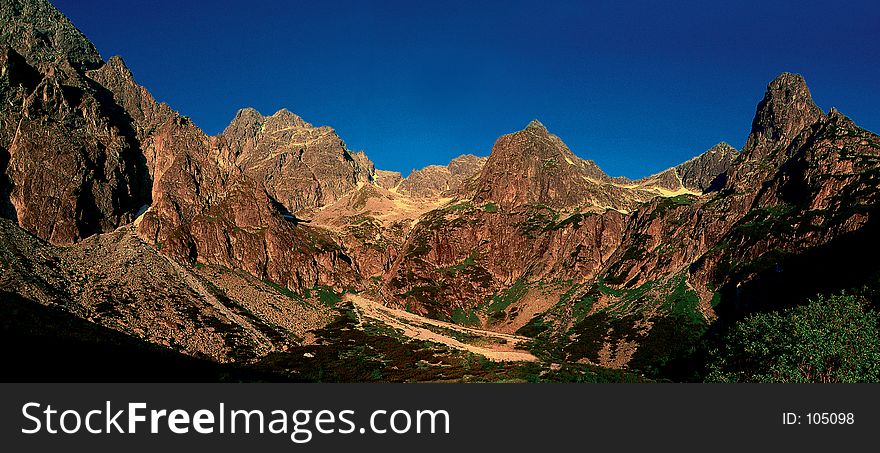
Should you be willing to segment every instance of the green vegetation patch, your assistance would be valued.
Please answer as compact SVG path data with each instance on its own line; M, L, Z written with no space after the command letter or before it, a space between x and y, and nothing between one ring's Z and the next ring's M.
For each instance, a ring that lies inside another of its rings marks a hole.
M519 232L524 236L534 238L536 232L546 231L549 226L553 225L559 216L559 213L547 206L538 204L526 206L527 211L523 213L525 218L522 221L515 224Z
M473 250L466 259L459 263L455 265L437 269L441 274L445 276L454 276L458 273L472 266L477 266L477 261L480 257L479 251Z
M591 213L585 213L575 212L569 216L557 222L552 222L545 226L544 229L546 231L554 231L565 228L571 226L576 229L580 227L581 221L596 214Z
M589 315L595 302L594 298L590 296L584 296L579 300L574 302L572 309L573 318L580 322L584 318Z
M324 305L329 307L333 307L342 301L345 291L339 292L335 292L333 288L328 286L318 286L314 288L314 289L319 301Z
M613 297L615 301L603 310L607 312L622 316L635 312L640 311L649 303L655 301L655 297L652 290L660 284L656 281L648 281L635 288L629 288L615 289L606 285L604 278L598 278L596 285L596 289L598 293Z
M470 201L467 200L463 201L455 202L440 209L442 211L450 212L451 211L469 211L474 209L474 204Z
M480 355L456 350L434 343L406 338L397 331L383 324L366 320L359 326L351 305L344 304L337 307L339 314L335 320L315 333L319 341L313 344L293 347L285 351L275 351L259 359L255 367L292 380L326 382L358 382L381 381L410 382L558 382L641 382L645 379L627 371L607 369L587 364L566 364L553 368L549 363L517 362L505 363L493 362Z
M552 328L552 324L546 321L542 315L536 315L522 327L516 331L517 335L532 337L536 337Z
M662 198L659 201L657 205L649 215L649 221L663 216L670 210L683 206L688 206L693 204L697 201L698 197L688 194L678 195L678 196Z
M413 287L408 291L399 295L403 298L411 297L423 305L434 306L443 288L438 283L427 283L419 285Z
M721 347L711 353L708 381L729 382L880 382L880 315L869 308L864 298L843 293L829 297L820 296L803 305L778 311L756 314L737 323L724 339Z
M479 326L481 323L478 316L476 314L473 309L463 309L458 307L453 310L452 317L452 322L459 325L468 326Z
M289 298L299 302L303 302L303 298L298 294L285 287L271 281L263 280L263 283L272 288L279 293Z
M595 362L599 361L599 351L606 342L615 343L621 339L634 337L636 333L634 327L639 318L633 315L620 317L604 312L599 312L584 318L573 326L568 333L571 341L563 347L564 361L573 362L583 358Z
M525 295L530 286L521 280L516 280L510 288L492 297L490 302L487 308L487 312L491 321L496 322L504 319L505 315L505 310L512 304L520 300Z
M687 318L694 323L700 323L704 321L699 309L700 300L698 294L687 286L686 275L680 274L671 281L673 290L665 296L663 307L668 313L674 316Z
M427 238L423 234L415 237L413 241L408 245L405 254L408 256L414 257L423 256L429 253L432 249L428 242Z
M794 206L787 204L781 204L769 207L752 209L736 226L739 231L745 234L757 237L763 237L771 233L780 233L779 228L793 225L789 218L795 209Z

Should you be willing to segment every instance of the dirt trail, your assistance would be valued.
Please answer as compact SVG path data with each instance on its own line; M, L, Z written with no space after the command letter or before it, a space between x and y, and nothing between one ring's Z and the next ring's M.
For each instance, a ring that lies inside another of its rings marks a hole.
M389 308L373 301L357 295L347 294L346 300L352 302L358 315L377 320L402 331L405 336L415 339L439 343L457 349L467 351L484 356L492 361L537 361L536 357L527 351L515 349L516 345L529 340L525 337L470 328L436 320L426 318L401 310ZM467 338L467 342L454 338L454 334ZM448 335L440 332L449 332Z

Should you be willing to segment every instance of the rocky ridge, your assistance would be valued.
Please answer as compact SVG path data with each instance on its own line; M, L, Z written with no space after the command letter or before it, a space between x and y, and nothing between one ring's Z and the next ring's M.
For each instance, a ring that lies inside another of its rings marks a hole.
M466 185L480 172L488 159L484 157L480 157L470 154L465 154L452 159L447 166L432 165L419 170L413 170L408 177L402 180L396 188L399 193L415 197L426 198L453 196L463 193L466 189Z

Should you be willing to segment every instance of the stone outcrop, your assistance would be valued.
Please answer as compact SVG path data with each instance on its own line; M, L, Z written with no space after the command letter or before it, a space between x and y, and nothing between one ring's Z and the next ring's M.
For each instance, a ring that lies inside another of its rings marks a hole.
M413 170L408 177L401 182L398 189L401 193L416 197L427 198L449 196L455 196L466 190L467 185L482 169L488 158L467 154L453 158L447 166L432 165L419 170Z

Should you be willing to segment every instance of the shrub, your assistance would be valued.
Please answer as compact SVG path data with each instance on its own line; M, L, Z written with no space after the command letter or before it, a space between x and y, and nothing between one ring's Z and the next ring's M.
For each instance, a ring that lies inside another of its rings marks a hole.
M756 314L736 324L726 337L723 346L711 353L707 380L726 382L750 381L755 382L877 382L880 378L880 333L878 329L878 314L867 307L864 300L855 296L842 294L826 298L818 297L805 305L774 312Z

